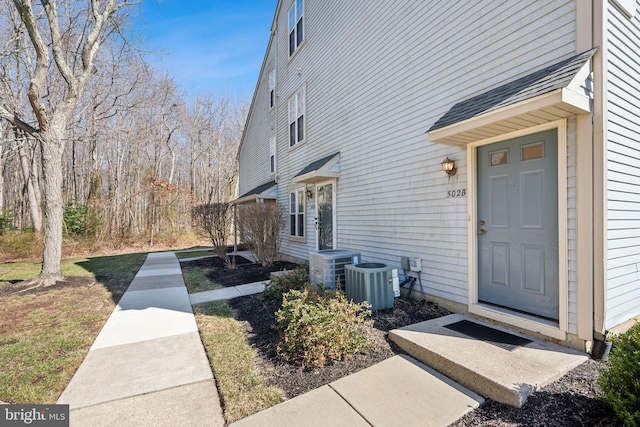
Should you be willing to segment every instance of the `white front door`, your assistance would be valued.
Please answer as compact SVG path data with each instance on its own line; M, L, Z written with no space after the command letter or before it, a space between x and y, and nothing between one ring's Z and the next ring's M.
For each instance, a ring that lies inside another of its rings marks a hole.
M329 182L316 185L316 213L317 235L317 250L334 249L335 245L335 187L334 182Z
M477 152L477 189L478 301L495 305L551 319L559 319L559 257L558 214L558 166L557 131L554 129L542 132L478 147Z

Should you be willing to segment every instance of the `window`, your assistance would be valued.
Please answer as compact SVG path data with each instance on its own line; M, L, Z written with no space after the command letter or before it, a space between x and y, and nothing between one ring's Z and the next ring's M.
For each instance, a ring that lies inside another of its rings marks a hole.
M276 137L274 134L270 139L270 173L273 174L275 173L275 165L276 145Z
M289 25L289 56L293 55L304 39L303 21L304 5L304 0L296 0L289 11L288 19Z
M304 237L304 189L298 189L290 192L290 237Z
M275 69L270 72L269 77L269 103L271 109L275 106L275 96L276 96L275 92L276 82Z
M304 125L305 105L305 88L302 87L290 98L288 106L289 110L289 137L290 147L292 147L305 139Z

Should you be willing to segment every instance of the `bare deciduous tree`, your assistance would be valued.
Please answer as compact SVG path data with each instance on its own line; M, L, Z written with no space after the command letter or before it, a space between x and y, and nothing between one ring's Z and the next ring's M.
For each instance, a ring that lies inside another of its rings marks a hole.
M227 253L227 243L231 235L232 217L232 209L230 203L213 203L194 206L192 210L192 220L195 226L206 233L210 239L218 256L225 261L225 265L229 268L235 267L235 263L230 259Z
M265 202L263 203L250 203L238 206L237 219L243 242L247 244L252 252L263 266L271 266L277 259L279 252L282 235L287 223L283 206L279 205L274 202Z
M40 145L41 153L44 206L44 246L42 271L36 280L40 284L51 284L62 278L60 267L62 243L63 183L62 158L68 138L67 133L71 116L81 99L82 93L96 69L94 62L97 52L113 26L112 18L126 4L116 0L93 0L85 2L67 2L60 8L55 0L42 1L35 6L31 0L12 0L29 37L29 48L33 50L35 59L30 68L27 95L34 124L27 123L28 115L12 109L4 100L0 104L0 116L38 141Z

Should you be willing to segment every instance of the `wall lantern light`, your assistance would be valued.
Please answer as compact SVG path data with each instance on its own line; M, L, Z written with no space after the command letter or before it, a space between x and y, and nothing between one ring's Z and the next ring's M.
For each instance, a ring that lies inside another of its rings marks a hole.
M455 175L457 171L457 169L454 164L454 163L455 162L447 157L441 164L443 171L450 177Z
M313 198L313 194L312 192L308 187L306 190L306 195L307 199L311 199Z

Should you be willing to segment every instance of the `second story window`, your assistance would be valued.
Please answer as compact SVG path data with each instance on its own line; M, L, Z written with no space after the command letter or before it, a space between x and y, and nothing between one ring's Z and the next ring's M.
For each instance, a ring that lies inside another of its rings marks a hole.
M269 103L271 109L275 106L275 96L276 96L275 92L276 82L275 69L270 72L269 77Z
M288 106L289 112L289 137L290 147L292 147L305 139L305 125L304 121L305 111L305 89L303 85L289 100Z
M288 19L289 27L289 56L293 55L304 39L303 19L304 7L304 0L296 0L289 11Z
M273 174L275 173L276 163L275 157L276 155L276 137L274 134L270 139L270 173Z

